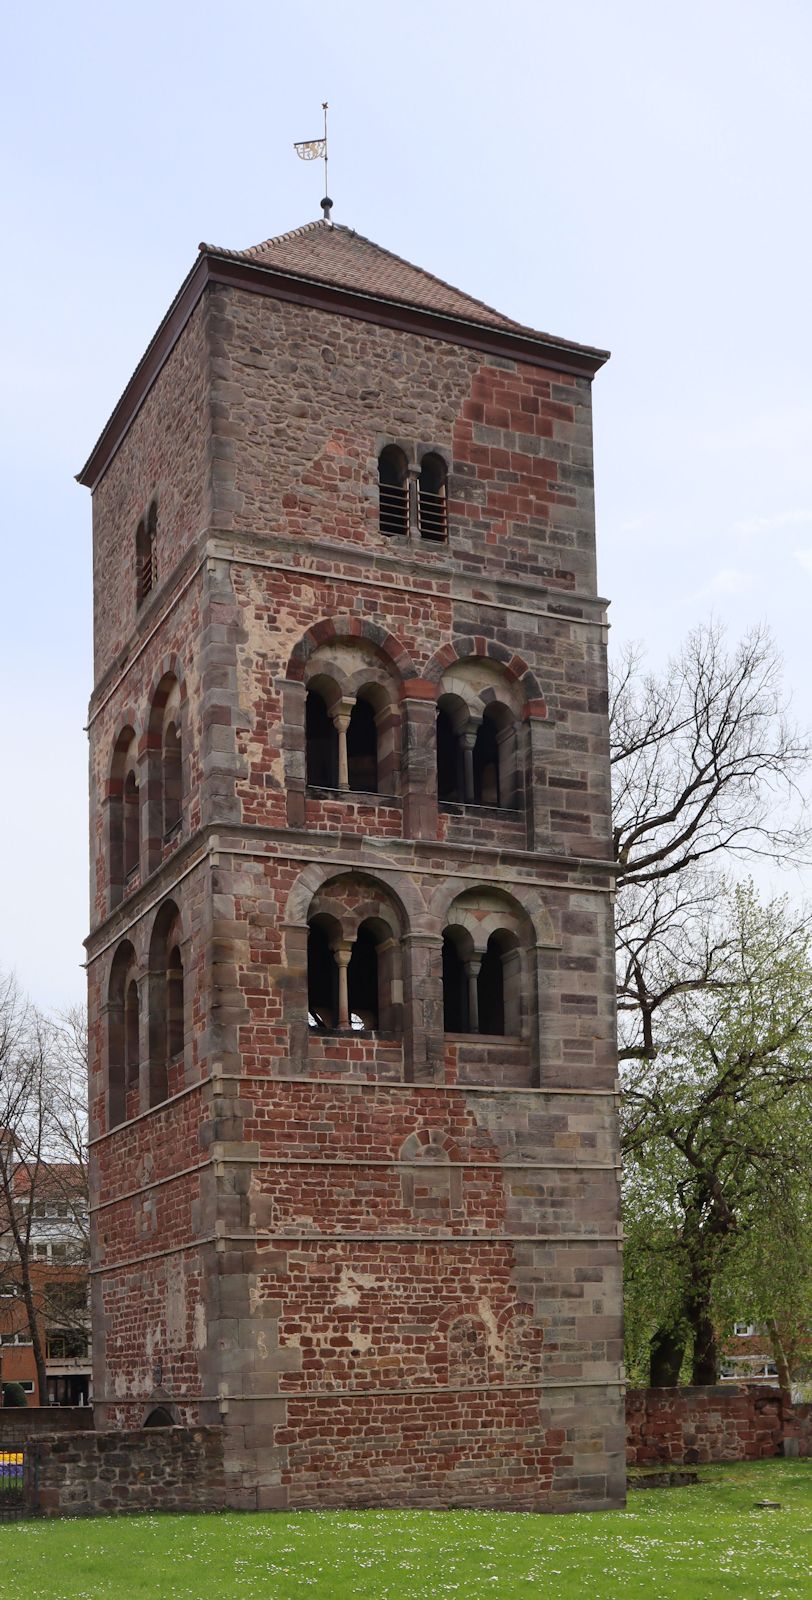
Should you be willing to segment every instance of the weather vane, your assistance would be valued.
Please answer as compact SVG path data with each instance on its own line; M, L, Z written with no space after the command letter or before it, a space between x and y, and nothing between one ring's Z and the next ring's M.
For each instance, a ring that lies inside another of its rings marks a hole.
M324 115L324 128L323 137L313 140L294 143L294 148L300 159L308 161L322 158L324 165L324 182L325 194L320 204L324 214L324 220L329 222L333 203L329 197L327 183L328 144L327 137L327 122L328 102L322 102L322 108Z

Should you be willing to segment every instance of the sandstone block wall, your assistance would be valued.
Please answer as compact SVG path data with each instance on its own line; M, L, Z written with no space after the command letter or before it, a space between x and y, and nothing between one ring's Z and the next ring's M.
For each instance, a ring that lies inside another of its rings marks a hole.
M604 604L596 595L589 380L233 288L209 288L95 493L97 683L91 704L92 928L89 949L96 1410L104 1428L136 1429L158 1403L185 1424L223 1422L230 1505L491 1504L552 1508L620 1503L624 1466ZM314 905L350 930L368 913L391 929L386 1028L342 1035L308 1028L307 934ZM361 795L307 786L304 728L307 683L326 670L357 685L371 674L385 702L378 724L386 791ZM451 688L480 711L500 695L514 720L516 791L505 809L437 802L436 700ZM510 1035L445 1034L441 936L452 912L470 930L508 925L517 950ZM449 462L449 544L388 540L378 529L377 456L395 441L413 466L429 448ZM150 1104L155 925L168 898L177 909L184 974L183 1049L169 1062L167 1099ZM184 787L182 826L150 856L156 739L151 700L168 672L181 687ZM110 756L123 726L135 729L143 809L141 863L110 907ZM115 956L126 939L140 997L138 1056L121 1125L110 1125L110 995ZM158 590L136 614L129 554L137 523L153 493L158 502Z
M188 1429L179 1427L146 1431L53 1435L39 1439L36 1445L38 1513L46 1517L103 1515L124 1513L213 1511L224 1508L223 1431L216 1427Z
M656 1464L685 1465L742 1460L756 1460L784 1454L807 1456L812 1454L812 1407L805 1405L789 1406L774 1387L717 1386L708 1388L646 1389L626 1392L627 1452L630 1467Z

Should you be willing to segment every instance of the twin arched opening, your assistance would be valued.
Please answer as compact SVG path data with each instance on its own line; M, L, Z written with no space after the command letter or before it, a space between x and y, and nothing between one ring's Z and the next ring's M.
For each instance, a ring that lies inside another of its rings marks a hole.
M470 805L498 809L517 809L521 802L521 743L523 700L515 685L494 665L477 657L458 662L441 677L436 719L438 797L441 803Z
M522 1037L528 1032L531 1007L529 1000L531 985L529 954L536 937L526 913L511 896L497 890L471 890L459 895L450 908L443 934L442 956L444 1032L452 1034Z
M400 1034L403 1020L403 961L404 915L388 889L373 879L345 874L325 885L312 899L307 918L307 1011L311 1032ZM426 991L436 984L442 991L443 1029L447 1033L520 1039L528 1036L534 1007L530 995L532 976L530 952L535 943L535 931L526 913L508 893L483 887L462 892L449 907L436 966L426 972Z
M136 883L143 872L150 873L160 865L165 849L180 832L183 819L184 785L181 684L171 671L161 678L150 703L144 738L139 740L131 724L122 729L114 745L107 796L107 823L111 910Z
M448 468L440 453L430 452L422 456L418 466L411 469L405 452L399 445L389 444L381 451L378 461L379 507L379 530L386 537L408 537L412 535L422 540L438 543L446 542L448 535Z
M316 650L309 660L305 676L305 774L308 787L369 794L397 792L400 760L400 727L397 679L382 652L366 641L337 640Z
M308 1027L315 1032L378 1032L394 1036L402 1029L402 918L390 893L374 880L349 875L335 879L314 897L308 915L307 958L307 991Z
M185 1048L186 1016L182 929L179 911L174 901L165 901L156 915L150 940L147 972L140 971L132 942L126 939L118 946L112 959L108 989L107 1029L108 1127L113 1127L142 1110L162 1103L181 1086ZM142 996L146 997L146 1011L142 1017ZM142 1059L149 1070L141 1072Z

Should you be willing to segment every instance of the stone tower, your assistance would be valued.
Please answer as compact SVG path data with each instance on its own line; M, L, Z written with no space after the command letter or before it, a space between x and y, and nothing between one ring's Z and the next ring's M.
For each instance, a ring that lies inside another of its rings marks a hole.
M624 1484L605 607L596 592L590 385L606 354L525 328L345 228L322 220L243 252L204 246L80 475L94 503L95 685L90 707L91 873L90 993L95 1397L101 1427L139 1426L160 1408L177 1422L223 1422L231 1504L236 1506L473 1505L554 1509L618 1505Z

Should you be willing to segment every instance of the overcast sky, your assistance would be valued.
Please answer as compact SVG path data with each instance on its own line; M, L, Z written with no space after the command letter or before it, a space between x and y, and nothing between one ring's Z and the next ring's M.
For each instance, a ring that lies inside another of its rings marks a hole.
M38 1002L59 1005L83 996L82 942L87 926L85 713L91 686L90 496L72 481L196 254L199 239L240 248L319 216L321 168L296 161L291 143L320 134L322 99L330 101L333 217L528 324L614 352L594 389L600 586L612 600L613 639L641 638L656 664L712 609L734 636L767 618L782 648L798 718L812 723L809 652L812 587L812 454L810 450L810 91L812 6L792 0L534 0L415 0L401 9L359 0L298 6L140 0L138 6L45 3L8 12L4 24L2 326L3 583L0 969L12 967Z

